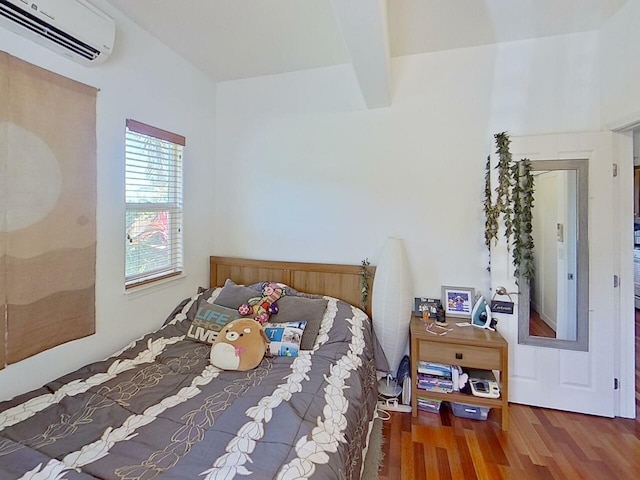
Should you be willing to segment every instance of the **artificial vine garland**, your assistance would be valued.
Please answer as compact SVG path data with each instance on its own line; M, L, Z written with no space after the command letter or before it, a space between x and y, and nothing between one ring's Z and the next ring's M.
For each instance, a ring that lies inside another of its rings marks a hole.
M513 232L513 216L512 197L511 195L512 189L516 182L517 178L513 176L512 157L509 150L510 140L505 131L494 136L496 141L497 153L499 157L497 168L498 172L498 184L496 188L497 197L495 206L498 216L502 215L505 227L505 235L508 240Z
M361 261L361 274L360 272L361 280L361 310L366 311L367 302L369 294L369 282L368 278L372 276L369 267L370 263L367 257Z
M514 235L513 246L513 264L515 268L514 273L516 279L520 277L520 273L525 279L531 279L534 275L535 271L533 250L534 244L532 233L532 210L534 202L534 182L531 173L531 164L530 160L525 158L513 166L513 173L512 175L515 180L513 192L514 201L513 232L519 232L519 235Z
M504 233L508 247L512 252L512 260L515 268L514 273L517 282L521 275L528 280L532 278L535 272L533 257L534 244L532 234L532 210L534 202L534 182L531 173L531 163L527 158L514 163L509 149L510 140L506 131L494 135L496 143L496 152L499 158L496 168L498 172L498 184L495 189L496 197L495 203L492 202L492 194L490 174L490 157L487 157L485 179L484 198L485 224L485 244L489 250L493 241L497 241L500 217L506 229ZM489 256L489 270L491 260Z
M487 161L485 167L486 171L485 176L485 187L484 191L485 197L484 203L485 219L485 244L489 250L493 239L497 239L499 210L492 203L492 199L490 175L490 156L487 156Z

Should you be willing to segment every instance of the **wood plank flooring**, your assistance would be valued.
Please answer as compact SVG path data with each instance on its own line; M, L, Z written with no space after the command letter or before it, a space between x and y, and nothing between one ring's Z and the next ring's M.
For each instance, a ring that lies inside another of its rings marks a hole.
M632 419L610 419L513 404L509 405L509 430L504 433L500 428L494 410L486 422L455 417L444 405L439 414L422 412L415 420L409 413L393 413L391 420L383 423L384 444L383 449L385 457L380 473L380 480L454 479L513 479L517 480L538 479L640 479L640 422Z
M530 335L543 337L554 338L556 337L556 332L546 323L541 319L539 313L535 309L531 308L530 311Z
M391 419L383 424L384 445L383 450L385 456L380 473L380 480L413 480L432 479L497 480L502 479L525 480L561 480L640 479L640 419L611 419L514 404L509 404L509 431L503 432L498 425L499 410L492 410L487 422L458 418L444 404L439 414L421 412L415 420L409 413L391 413ZM636 313L636 413L640 412L640 315Z

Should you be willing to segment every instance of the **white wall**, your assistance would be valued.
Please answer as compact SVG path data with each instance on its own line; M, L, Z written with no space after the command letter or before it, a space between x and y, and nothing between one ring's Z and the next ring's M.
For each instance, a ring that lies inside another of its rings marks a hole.
M216 254L289 260L358 263L367 256L375 265L386 236L404 237L413 273L415 296L440 296L441 285L472 286L488 295L487 253L484 246L483 187L486 156L494 150L493 134L506 130L513 135L600 129L597 32L395 58L392 62L393 100L391 107L366 111L350 65L341 66L221 83L217 85L216 202Z
M626 4L608 21L600 31L600 49L602 120L603 125L613 128L619 128L628 123L636 123L640 121L640 61L637 48L640 43L640 0L628 0Z
M118 27L115 52L104 65L93 68L85 68L67 60L0 27L0 49L34 64L100 89L97 104L97 225L96 334L58 347L0 370L0 400L39 386L90 361L103 358L145 332L158 327L180 300L193 294L199 285L208 285L208 257L211 253L214 228L209 214L212 203L213 149L215 130L215 85L198 71L100 0L94 3L116 19ZM184 135L187 139L184 162L184 202L185 264L186 278L136 294L124 294L124 127L126 118L131 118Z

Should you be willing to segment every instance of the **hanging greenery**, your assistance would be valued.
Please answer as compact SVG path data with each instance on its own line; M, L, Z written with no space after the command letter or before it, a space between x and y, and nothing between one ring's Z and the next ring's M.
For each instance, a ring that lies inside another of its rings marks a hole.
M498 172L498 184L496 188L496 202L495 207L498 221L501 214L502 216L506 230L505 233L507 239L511 237L513 225L513 211L511 193L513 185L512 167L512 157L509 150L510 140L505 131L494 135L497 149L496 152L499 155L497 168Z
M504 234L507 241L507 247L511 251L516 283L521 274L525 279L531 279L535 272L533 258L534 244L532 234L532 211L534 200L534 182L532 177L530 159L514 162L509 150L510 140L506 132L495 134L496 152L498 154L497 179L498 184L495 189L495 203L492 202L492 193L490 175L490 157L486 161L484 209L485 213L485 244L490 250L492 240L497 242L500 218L504 223L505 229ZM489 270L491 260L489 257Z
M373 276L369 268L370 263L367 257L361 261L361 274L360 272L361 280L361 309L366 312L366 308L369 294L369 277Z
M533 251L534 247L532 232L532 210L534 202L534 181L531 172L531 164L530 160L525 158L512 166L512 177L515 179L513 193L514 201L514 212L513 231L521 233L518 235L514 235L513 244L513 264L515 268L514 275L517 279L522 274L526 279L531 279L535 272Z
M490 176L490 156L487 156L487 161L485 167L486 171L485 176L485 186L484 193L485 197L484 201L485 221L485 244L489 250L492 242L491 241L497 238L498 226L498 219L499 213L496 207L492 203L491 181Z

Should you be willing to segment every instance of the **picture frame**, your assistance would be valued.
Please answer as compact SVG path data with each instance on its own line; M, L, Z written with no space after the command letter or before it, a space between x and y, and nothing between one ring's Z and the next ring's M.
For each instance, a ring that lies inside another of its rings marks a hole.
M470 287L442 286L441 293L442 304L445 313L445 317L471 318L471 314L475 300L475 289Z
M442 311L442 306L440 298L416 297L414 300L414 315L418 317L424 318L423 313L426 311L429 318L437 318L437 313Z

